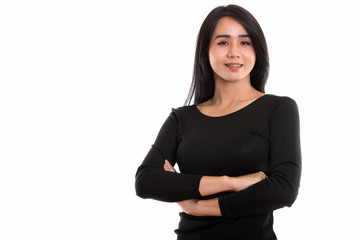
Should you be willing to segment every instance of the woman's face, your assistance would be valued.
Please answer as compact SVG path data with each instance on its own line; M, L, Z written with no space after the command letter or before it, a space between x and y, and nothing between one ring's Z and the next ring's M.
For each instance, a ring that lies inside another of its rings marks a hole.
M214 73L215 80L233 81L237 81L245 79L250 81L250 73L254 66L256 59L256 54L249 36L246 30L239 22L232 18L228 17L223 17L218 21L211 40L209 48L209 61Z

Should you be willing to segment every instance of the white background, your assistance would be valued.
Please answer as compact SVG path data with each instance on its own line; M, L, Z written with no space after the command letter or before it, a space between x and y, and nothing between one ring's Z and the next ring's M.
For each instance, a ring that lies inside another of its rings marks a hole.
M176 239L173 230L177 227L179 207L174 204L136 198L134 187L134 174L154 140L159 129L173 107L183 106L190 85L197 32L206 15L216 6L234 3L245 7L256 17L262 27L268 42L271 70L266 92L279 95L288 95L296 100L300 108L303 166L301 190L293 207L275 211L275 231L280 239L356 239L358 235L359 196L358 177L359 148L358 73L360 56L358 25L360 18L357 1L256 1L252 0L236 1L82 1L78 0L48 1L12 1L0 2L0 239Z

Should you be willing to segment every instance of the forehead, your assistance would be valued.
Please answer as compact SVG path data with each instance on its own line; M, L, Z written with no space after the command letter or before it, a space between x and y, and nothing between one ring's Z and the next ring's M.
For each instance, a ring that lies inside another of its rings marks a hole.
M243 26L243 25L233 18L229 17L224 17L220 19L219 20L214 30L213 37L217 36L218 35L228 35L233 36L246 35L248 34L246 30Z

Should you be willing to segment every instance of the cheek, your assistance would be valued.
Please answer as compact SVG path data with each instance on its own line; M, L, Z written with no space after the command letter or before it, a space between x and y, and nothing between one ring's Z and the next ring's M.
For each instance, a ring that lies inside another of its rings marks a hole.
M216 58L213 51L209 51L209 57L208 55L210 65L212 68L213 70L216 64Z
M246 61L247 62L253 64L251 65L255 65L256 60L256 56L255 52L249 52L245 55L244 56L244 57Z
M210 65L211 65L213 69L217 64L222 63L223 59L223 55L222 51L218 51L213 49L210 49L209 52L209 59Z
M251 59L255 64L256 58L256 54L254 49L252 49L251 54Z
M256 56L254 54L252 57L251 55L250 61L253 62L254 65L256 61Z

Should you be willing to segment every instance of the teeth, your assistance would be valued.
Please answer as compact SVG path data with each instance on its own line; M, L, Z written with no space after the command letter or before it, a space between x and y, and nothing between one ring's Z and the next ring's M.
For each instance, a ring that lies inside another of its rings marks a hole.
M226 66L235 67L240 67L244 65L242 64L225 64Z

